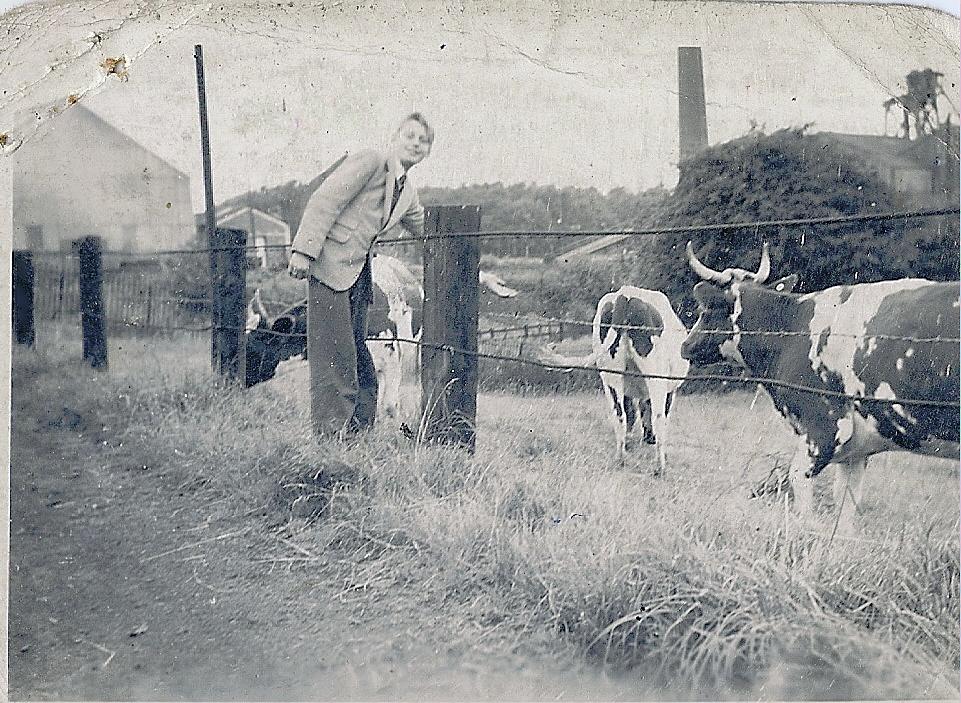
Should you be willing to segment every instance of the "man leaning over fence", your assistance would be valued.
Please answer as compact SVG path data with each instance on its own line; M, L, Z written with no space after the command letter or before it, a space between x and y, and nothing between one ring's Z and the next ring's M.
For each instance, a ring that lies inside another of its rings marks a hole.
M422 114L414 112L404 119L385 150L364 150L347 156L310 197L294 240L288 272L294 278L308 278L307 351L310 371L311 421L315 433L322 436L342 436L372 427L376 413L378 385L373 361L366 345L368 305L373 301L370 250L380 234L400 223L415 236L423 234L424 212L415 189L407 177L409 170L429 155L435 133Z

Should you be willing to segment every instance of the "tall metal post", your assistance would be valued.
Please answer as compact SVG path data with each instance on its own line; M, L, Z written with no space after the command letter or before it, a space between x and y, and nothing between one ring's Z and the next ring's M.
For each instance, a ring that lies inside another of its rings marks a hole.
M218 258L216 249L218 242L215 226L215 208L214 204L208 122L202 45L197 44L194 50L194 55L196 66L203 166L205 197L205 226L208 246L211 250L210 255L210 282L209 293L212 333L211 338L211 366L216 371L219 366L219 333L221 325L220 314L216 292L217 264Z

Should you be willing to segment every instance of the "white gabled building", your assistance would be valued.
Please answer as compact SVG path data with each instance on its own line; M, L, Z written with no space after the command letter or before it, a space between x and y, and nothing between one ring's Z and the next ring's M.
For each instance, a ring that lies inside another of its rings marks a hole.
M89 235L100 235L105 249L142 254L160 250L189 247L195 233L188 176L151 152L83 105L74 104L23 145L14 156L13 187L13 210L14 248L38 251L68 249L72 240Z
M288 252L280 246L290 247L290 227L282 220L260 210L249 207L236 207L217 212L216 226L220 228L239 229L247 232L247 244L257 248L248 252L248 259L258 259L262 268L279 268L287 265Z

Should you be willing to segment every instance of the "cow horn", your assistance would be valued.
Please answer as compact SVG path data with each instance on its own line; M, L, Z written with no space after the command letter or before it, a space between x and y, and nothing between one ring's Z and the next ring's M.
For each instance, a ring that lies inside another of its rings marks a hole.
M753 277L755 282L760 283L764 283L770 275L770 270L771 270L768 244L766 241L762 247L761 259L758 271Z
M727 271L723 272L716 271L708 267L699 261L694 252L692 242L688 241L686 250L689 263L692 268L702 279L723 284L729 283L732 277L731 273Z

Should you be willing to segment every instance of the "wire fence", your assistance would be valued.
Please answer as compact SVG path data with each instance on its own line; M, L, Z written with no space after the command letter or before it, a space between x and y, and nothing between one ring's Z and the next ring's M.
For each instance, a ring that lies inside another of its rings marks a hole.
M104 252L105 257L122 257L104 269L103 284L104 315L110 332L153 333L173 332L202 333L221 331L244 332L242 328L217 326L210 323L210 299L187 294L173 285L166 270L142 261L132 261L126 252ZM487 312L484 317L513 322L477 331L477 351L426 343L418 339L395 339L409 344L474 357L491 362L535 368L556 374L576 372L597 374L596 365L560 365L539 359L545 341L554 342L589 334L595 325L593 320L538 316L536 320L520 322L516 315ZM958 215L961 208L936 209L785 220L773 220L637 230L557 232L448 232L419 237L399 237L377 242L382 246L439 239L530 236L591 237L607 235L644 236L770 228L842 224ZM64 320L79 315L80 299L77 258L63 252L39 252L34 273L36 318L42 320ZM771 377L696 372L683 378L628 370L608 371L604 372L638 378L733 384L759 384L858 403L959 409L958 400L914 398L894 399L868 396L809 386ZM832 336L858 339L863 346L874 340L899 341L914 344L961 344L961 338L837 332L831 331ZM772 329L761 330L708 329L703 333L730 336L756 336L780 338L820 337L821 331ZM151 252L149 258L234 251L238 248L225 246L202 249L188 249ZM258 333L277 337L306 339L305 333L259 329ZM659 332L660 328L637 325L606 325L624 331ZM270 301L272 310L283 312L290 306ZM250 251L264 251L264 245L243 247ZM290 248L285 245L266 245L267 248Z
M536 354L542 350L538 343L546 339L557 339L559 328L546 325L535 325L521 327L489 328L478 333L478 344L487 339L492 343L516 342L512 354L499 353L489 349L470 350L449 345L431 344L416 338L368 336L366 340L377 342L399 342L449 353L469 356L490 361L506 362L560 373L581 372L597 374L599 370L596 365L562 364L546 362L529 355L525 356L525 352ZM772 377L710 373L696 373L683 376L605 368L603 373L641 379L656 379L689 382L720 382L729 384L752 385L758 384L797 391L828 398L903 407L925 407L959 409L961 405L958 401L910 398L890 398L848 393L796 383ZM212 325L147 325L123 323L129 327L134 327L142 331L164 332L175 331L198 333L209 332L216 328ZM283 332L260 328L257 333L279 338L294 338L306 340L306 333ZM926 340L956 344L961 340L944 338L933 338ZM242 332L242 328L220 328ZM612 327L637 328L629 325L618 326ZM790 336L782 333L778 336Z
M961 208L939 208L919 210L810 218L802 218L725 223L606 231L559 231L553 230L521 231L455 232L433 234L421 237L400 237L387 240L383 244L399 244L442 239L460 238L484 239L510 237L590 237L609 236L642 237L666 235L728 232L749 229L757 230L784 227L841 225L885 221L918 219L960 214Z
M797 391L830 398L893 406L961 409L961 402L954 400L945 400L902 398L891 398L849 393L792 382L772 377L709 373L698 373L682 376L634 371L626 369L604 369L603 373L641 379L656 379L689 382L708 381L752 385L758 384ZM416 338L367 336L367 341L387 341L404 343L425 348L494 361L508 362L562 373L583 372L598 373L599 369L596 365L584 365L573 363L558 364L523 356L523 340L540 340L552 337L553 331L544 329L535 334L507 336L517 328L492 328L478 334L479 340L482 333L492 340L500 333L506 333L500 338L522 340L518 355L510 355L478 350L470 350L455 346L428 343ZM261 328L260 333L276 337L306 339L306 333L286 333ZM959 340L939 339L930 339L957 344Z
M720 223L671 227L610 230L516 230L465 232L445 232L415 236L395 237L375 241L375 247L420 243L439 240L468 238L475 239L535 237L573 238L618 236L629 237L641 237L680 234L712 233L790 227L844 225L899 220L921 219L961 214L961 208L938 208L917 210L884 212L852 215ZM200 254L235 251L237 247L220 246L216 247L160 250L144 252L143 256L155 257ZM245 251L254 252L278 249L290 250L290 244L261 244L242 247ZM34 256L49 257L63 257L63 251L37 251ZM129 252L105 250L103 256L129 256Z

